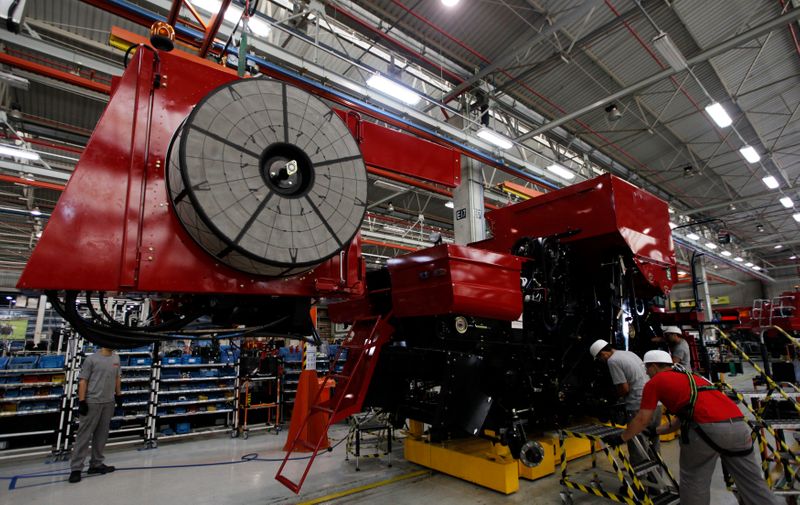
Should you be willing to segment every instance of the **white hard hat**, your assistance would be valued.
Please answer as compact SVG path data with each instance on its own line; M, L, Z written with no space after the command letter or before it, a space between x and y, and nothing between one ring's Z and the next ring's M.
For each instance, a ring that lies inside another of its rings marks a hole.
M679 327L675 326L667 326L662 328L664 329L662 330L665 335L671 333L682 335L683 333L681 329Z
M590 353L593 358L597 358L598 353L604 348L610 344L602 339L597 339L590 347Z
M645 353L643 361L646 364L652 363L669 364L673 363L672 357L666 351L658 350L652 350Z

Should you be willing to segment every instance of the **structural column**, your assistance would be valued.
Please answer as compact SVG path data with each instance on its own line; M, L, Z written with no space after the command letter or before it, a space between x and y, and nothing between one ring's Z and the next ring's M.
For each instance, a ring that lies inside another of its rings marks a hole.
M461 184L453 191L454 215L454 229L455 243L461 245L485 239L486 233L484 218L484 192L482 176L482 163L462 155L461 164Z

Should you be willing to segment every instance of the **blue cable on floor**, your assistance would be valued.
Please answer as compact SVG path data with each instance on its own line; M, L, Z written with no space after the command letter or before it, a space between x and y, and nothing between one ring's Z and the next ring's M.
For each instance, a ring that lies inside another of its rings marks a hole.
M257 453L249 453L242 456L239 460L218 462L186 464L127 467L116 468L115 471L149 470L156 469L166 469L183 468L202 467L231 465L245 463L252 461L267 462L281 462L285 458L259 458ZM21 479L28 479L64 475L69 475L70 471L67 469L63 469L54 471L50 470L43 472L34 472L25 474L15 475L10 477L0 476L0 480L10 480L8 490L13 490L17 488L17 482ZM347 439L343 438L326 450L330 452ZM306 456L289 458L289 461L310 459L311 455Z

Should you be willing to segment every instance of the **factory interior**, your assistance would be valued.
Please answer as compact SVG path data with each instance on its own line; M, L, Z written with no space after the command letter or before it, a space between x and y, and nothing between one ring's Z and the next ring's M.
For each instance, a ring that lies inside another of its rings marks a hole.
M0 0L0 504L399 504L457 504L796 505L800 489L800 0Z

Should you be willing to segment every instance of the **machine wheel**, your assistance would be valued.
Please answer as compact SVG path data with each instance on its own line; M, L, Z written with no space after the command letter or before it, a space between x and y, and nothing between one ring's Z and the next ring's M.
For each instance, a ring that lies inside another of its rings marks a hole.
M243 439L247 440L249 437L249 433L246 429L242 434Z
M173 139L167 166L169 189L176 214L190 236L217 261L240 271L272 277L289 277L310 270L345 249L361 226L367 203L367 183L366 168L358 145L344 121L320 99L296 87L270 79L244 79L223 85L210 93L195 107Z
M237 438L238 436L238 431L236 429L232 429L230 434L231 438Z
M559 494L562 504L567 505L572 505L573 503L571 493L564 491L563 491L559 493Z

